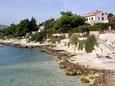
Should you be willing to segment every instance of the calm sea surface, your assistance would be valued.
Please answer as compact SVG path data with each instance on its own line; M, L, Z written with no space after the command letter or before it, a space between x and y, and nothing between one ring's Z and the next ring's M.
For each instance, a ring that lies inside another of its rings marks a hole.
M4 47L0 47L0 86L82 86L79 80L77 78L79 77L73 77L64 75L64 74L63 70L60 70L56 61L55 57L42 52L38 49L33 49L17 48L6 46L2 46Z

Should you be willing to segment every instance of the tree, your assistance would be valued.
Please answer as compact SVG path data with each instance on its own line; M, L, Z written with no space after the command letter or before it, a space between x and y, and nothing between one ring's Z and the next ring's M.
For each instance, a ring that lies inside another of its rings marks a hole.
M55 21L52 17L51 19L45 21L43 25L44 25L45 30L48 30L53 28L53 25Z
M15 36L25 36L28 31L29 33L28 29L29 21L28 19L25 19L23 20L17 25L16 30Z
M70 11L66 11L68 12L61 12L60 11L61 15L73 16L73 13Z
M32 17L29 23L28 28L29 31L37 31L38 30L37 25L36 19Z
M13 35L13 37L16 31L16 25L15 24L11 24L9 28L10 32L10 35Z
M113 13L109 13L108 16L108 18L114 16L114 14Z
M2 35L6 36L10 37L8 36L12 37L16 37L25 36L27 32L28 33L31 33L33 31L37 31L38 30L35 18L32 17L30 22L29 19L25 19L20 21L20 23L16 25L17 24L12 24L8 27L2 30L3 35L2 33Z
M4 36L13 36L14 34L16 29L16 25L15 24L11 24L10 26L2 30L4 34Z
M5 35L3 30L0 29L0 39L4 38Z
M70 12L62 12L61 14L63 15L58 19L55 21L54 25L54 29L59 31L62 32L67 32L71 30L71 29L79 26L84 24L85 22L85 18L78 15L75 15Z

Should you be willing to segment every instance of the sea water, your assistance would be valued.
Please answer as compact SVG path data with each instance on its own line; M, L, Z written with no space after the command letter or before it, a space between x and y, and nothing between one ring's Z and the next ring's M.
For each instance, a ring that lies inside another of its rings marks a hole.
M43 52L42 53L39 49L35 48L37 49L18 48L7 46L2 46L4 47L0 47L0 86L84 86L84 85L80 83L79 77L74 76L67 76L65 75L63 70L60 70L58 65L58 61L56 61L56 57L53 56Z

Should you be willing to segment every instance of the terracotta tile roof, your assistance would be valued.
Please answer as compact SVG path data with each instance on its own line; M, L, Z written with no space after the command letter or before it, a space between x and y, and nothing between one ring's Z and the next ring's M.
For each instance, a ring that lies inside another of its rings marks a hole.
M92 12L85 14L85 17L95 16L96 15L102 12L97 10L94 12Z

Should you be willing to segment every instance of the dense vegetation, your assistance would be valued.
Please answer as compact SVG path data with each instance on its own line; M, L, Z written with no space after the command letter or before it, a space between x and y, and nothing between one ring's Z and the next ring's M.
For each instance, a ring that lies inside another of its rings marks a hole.
M38 33L40 32L38 32L34 34L31 35L30 41L34 41L39 42L37 41L41 42L45 41L47 37L46 32L44 31L42 32Z
M22 20L19 24L12 24L8 27L0 31L0 35L1 33L4 38L4 36L11 37L18 37L25 36L27 32L28 33L31 33L33 31L37 31L38 30L36 22L36 19L32 17L30 21L27 19Z
M97 23L93 25L90 25L85 23L86 19L84 17L71 13L73 12L68 11L66 12L61 12L61 16L57 19L52 18L47 20L39 25L37 25L36 20L36 19L32 17L31 20L27 19L22 20L19 24L12 24L6 28L0 30L0 38L18 38L25 37L30 39L30 41L40 42L44 42L47 38L50 38L50 41L53 43L58 42L62 39L64 39L64 37L53 37L52 34L57 33L69 33L69 35L73 35L70 38L70 44L68 44L68 48L70 45L74 45L76 46L75 49L78 48L78 50L83 50L84 48L86 52L89 53L93 51L94 50L94 46L98 44L97 43L95 36L89 36L90 31L98 31L102 32L107 29L110 25L112 29L115 30L115 22L107 23ZM87 36L87 39L85 40L79 40L77 35L72 34L74 33L85 33L84 37L85 36ZM40 32L37 32L40 27L40 26L44 26L44 31ZM113 14L109 13L108 16L109 17L114 16ZM34 34L32 33L35 32Z
M60 18L55 20L56 19L50 18L52 19L47 20L41 24L44 25L44 29L45 29L43 32L39 33L33 34L31 40L40 41L42 41L48 37L52 37L50 36L54 33L58 33L56 32L60 33L64 33L67 32L65 33L69 32L74 28L76 28L80 26L85 24L85 18L81 16L77 15L74 14L69 11L65 12L61 12L61 17Z
M61 16L60 18L56 20L52 18L48 20L46 20L44 24L45 28L45 30L49 31L47 32L51 34L52 33L58 32L59 33L67 33L71 32L72 33L77 33L75 32L80 33L78 32L82 33L87 32L88 35L89 31L100 31L100 32L107 29L110 25L112 29L115 29L115 22L111 23L97 23L93 25L86 24L85 22L85 18L81 16L71 13L73 12L68 11L66 12L61 12ZM114 14L110 13L109 12L108 17L113 16L113 15Z
M56 30L60 32L65 32L63 33L68 32L72 29L79 26L84 24L85 22L85 18L81 16L77 15L74 14L68 11L69 12L61 12L61 16L62 15L59 19L58 18L55 22L53 27L55 31Z
M44 26L44 31L39 33L39 32L34 33L36 34L32 34L33 31L37 31L38 30L40 26L36 24L36 19L32 17L31 20L27 19L22 20L19 24L12 24L8 27L2 30L0 30L0 38L4 38L6 35L8 38L15 37L20 37L25 36L26 38L26 35L28 32L30 37L31 35L31 39L29 40L36 41L42 41L46 39L47 37L49 38L54 33L85 33L83 32L87 33L84 35L88 36L90 31L101 31L106 30L110 25L112 29L115 29L115 22L109 23L98 23L91 26L91 25L85 23L85 18L81 16L71 13L73 12L68 11L66 12L61 12L61 16L57 19L52 19L54 18L49 19L44 22L43 22L40 24ZM108 13L108 17L110 17L114 15L110 13L109 15ZM84 45L80 45L79 49L82 49L82 46ZM82 40L80 44L83 44ZM76 42L77 44L77 39Z

